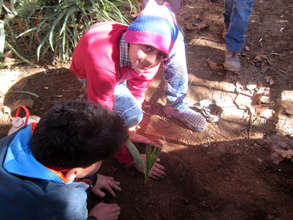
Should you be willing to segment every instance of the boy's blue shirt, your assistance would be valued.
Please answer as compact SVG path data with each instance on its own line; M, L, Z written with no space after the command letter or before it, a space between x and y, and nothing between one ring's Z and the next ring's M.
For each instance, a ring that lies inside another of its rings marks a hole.
M56 182L59 183L64 183L58 176L40 163L35 159L31 151L30 146L31 131L31 127L32 126L28 125L17 133L14 138L9 145L7 151L3 166L8 172L22 176Z
M0 219L15 219L30 220L35 219L50 220L54 219L59 220L84 220L88 219L87 198L87 194L88 184L81 182L75 182L68 184L60 183L54 173L48 170L43 166L37 162L35 158L31 154L29 146L30 140L30 124L11 135L0 139L0 204L1 210L0 215ZM37 167L28 167L33 165Z

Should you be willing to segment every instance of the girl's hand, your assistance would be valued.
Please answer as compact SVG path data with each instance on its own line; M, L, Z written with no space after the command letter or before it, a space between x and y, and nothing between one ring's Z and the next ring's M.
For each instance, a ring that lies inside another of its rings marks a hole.
M151 171L150 176L152 178L156 180L162 179L163 178L167 175L166 172L166 168L162 165L160 163L160 159L158 158L156 162L154 164ZM139 172L143 173L143 172L134 161L133 164L133 165ZM145 154L141 154L141 156L145 164L146 159L146 155Z

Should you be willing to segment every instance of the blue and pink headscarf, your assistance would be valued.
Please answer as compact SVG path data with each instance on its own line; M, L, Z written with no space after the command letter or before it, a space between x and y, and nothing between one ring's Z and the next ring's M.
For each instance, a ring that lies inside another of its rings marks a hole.
M165 2L164 4L160 5L154 0L149 0L145 7L136 19L136 20L131 23L128 28L125 35L125 40L127 43L138 44L142 44L151 46L163 52L168 56L171 50L178 35L179 31L175 17L175 15L172 11L169 3Z

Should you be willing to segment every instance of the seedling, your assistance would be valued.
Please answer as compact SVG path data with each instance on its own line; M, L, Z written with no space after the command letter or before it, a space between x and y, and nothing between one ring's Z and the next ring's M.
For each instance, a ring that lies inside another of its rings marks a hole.
M150 175L151 171L152 168L160 154L160 149L157 147L150 145L152 144L147 144L146 149L146 155L145 170L144 175L145 173L145 183L146 183Z
M144 174L145 182L146 183L150 175L151 171L152 168L160 154L160 148L154 146L150 144L147 144L146 149L146 161L144 162L141 156L141 155L135 145L128 139L126 143L126 145L129 151L134 159L136 163L140 169Z

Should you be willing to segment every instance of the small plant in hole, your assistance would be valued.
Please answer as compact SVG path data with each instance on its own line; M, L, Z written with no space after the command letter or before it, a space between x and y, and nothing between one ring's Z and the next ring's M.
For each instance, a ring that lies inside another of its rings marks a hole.
M160 154L160 148L149 144L146 145L146 161L144 162L141 156L141 155L135 145L128 139L126 143L126 145L129 151L140 169L143 171L144 174L145 184L149 178L150 174L151 174L151 170L153 166L157 160Z

